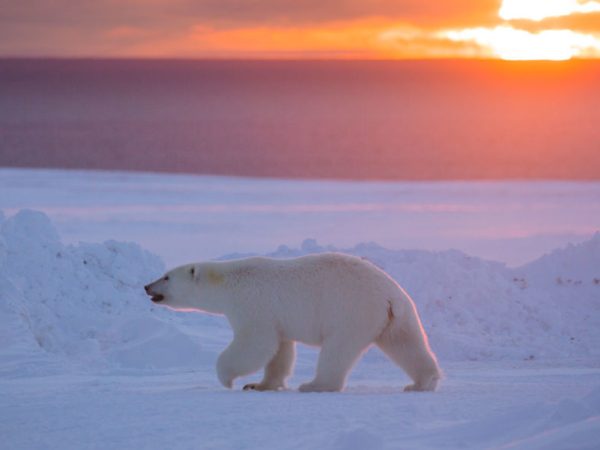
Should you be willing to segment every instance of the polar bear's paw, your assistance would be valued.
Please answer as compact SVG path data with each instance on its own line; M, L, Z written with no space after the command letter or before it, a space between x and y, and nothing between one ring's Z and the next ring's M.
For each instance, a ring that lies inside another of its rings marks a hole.
M420 382L405 386L404 391L407 392L420 392L435 391L440 377L435 377L431 377L424 382Z
M244 385L243 390L268 391L275 391L284 390L286 386L282 385L271 385L263 383L249 383L249 384Z

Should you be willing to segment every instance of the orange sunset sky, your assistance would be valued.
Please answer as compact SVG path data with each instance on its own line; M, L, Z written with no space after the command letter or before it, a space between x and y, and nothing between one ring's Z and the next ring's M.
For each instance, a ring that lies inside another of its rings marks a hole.
M600 1L574 0L459 0L453 1L409 0L41 0L0 0L0 56L117 57L279 58L449 58L462 57L516 59L543 59L600 58Z

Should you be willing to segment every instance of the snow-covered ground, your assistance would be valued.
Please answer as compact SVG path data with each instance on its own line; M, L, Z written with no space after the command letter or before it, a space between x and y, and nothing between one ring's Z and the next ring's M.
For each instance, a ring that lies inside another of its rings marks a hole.
M263 449L310 448L368 449L387 448L485 448L596 449L600 440L600 233L600 183L367 183L267 180L139 174L17 170L0 170L0 369L0 434L3 448L259 448ZM372 349L355 368L343 394L300 394L292 389L312 377L317 350L301 347L290 391L275 393L241 392L221 388L214 372L215 360L232 336L225 318L172 312L152 305L141 288L172 264L210 257L230 258L248 252L284 257L335 249L366 257L390 273L414 298L446 376L437 393L402 393L407 377L378 351ZM511 265L478 258L493 256Z

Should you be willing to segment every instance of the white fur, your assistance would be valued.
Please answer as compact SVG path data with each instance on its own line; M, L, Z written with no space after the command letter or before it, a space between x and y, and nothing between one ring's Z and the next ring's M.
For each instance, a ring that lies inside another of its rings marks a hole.
M218 377L224 386L231 388L235 379L265 368L264 380L244 388L263 390L282 389L293 368L296 341L321 347L316 375L313 380L300 386L300 391L338 391L343 389L349 372L362 353L374 342L414 380L407 390L434 390L441 375L435 356L430 349L414 303L402 288L380 269L363 259L343 254L329 253L284 260L257 257L225 262L211 262L187 265L177 268L145 288L150 295L164 295L160 304L179 310L195 310L226 315L233 329L235 338L218 359L217 367Z

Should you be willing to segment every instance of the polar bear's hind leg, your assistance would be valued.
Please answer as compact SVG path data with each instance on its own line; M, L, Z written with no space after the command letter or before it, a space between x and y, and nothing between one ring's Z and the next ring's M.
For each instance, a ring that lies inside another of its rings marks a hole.
M414 322L401 326L398 322L399 318L394 318L392 323L376 341L379 348L408 374L415 383L405 387L405 391L434 391L441 377L441 373L436 359L429 347L426 335L417 316Z

